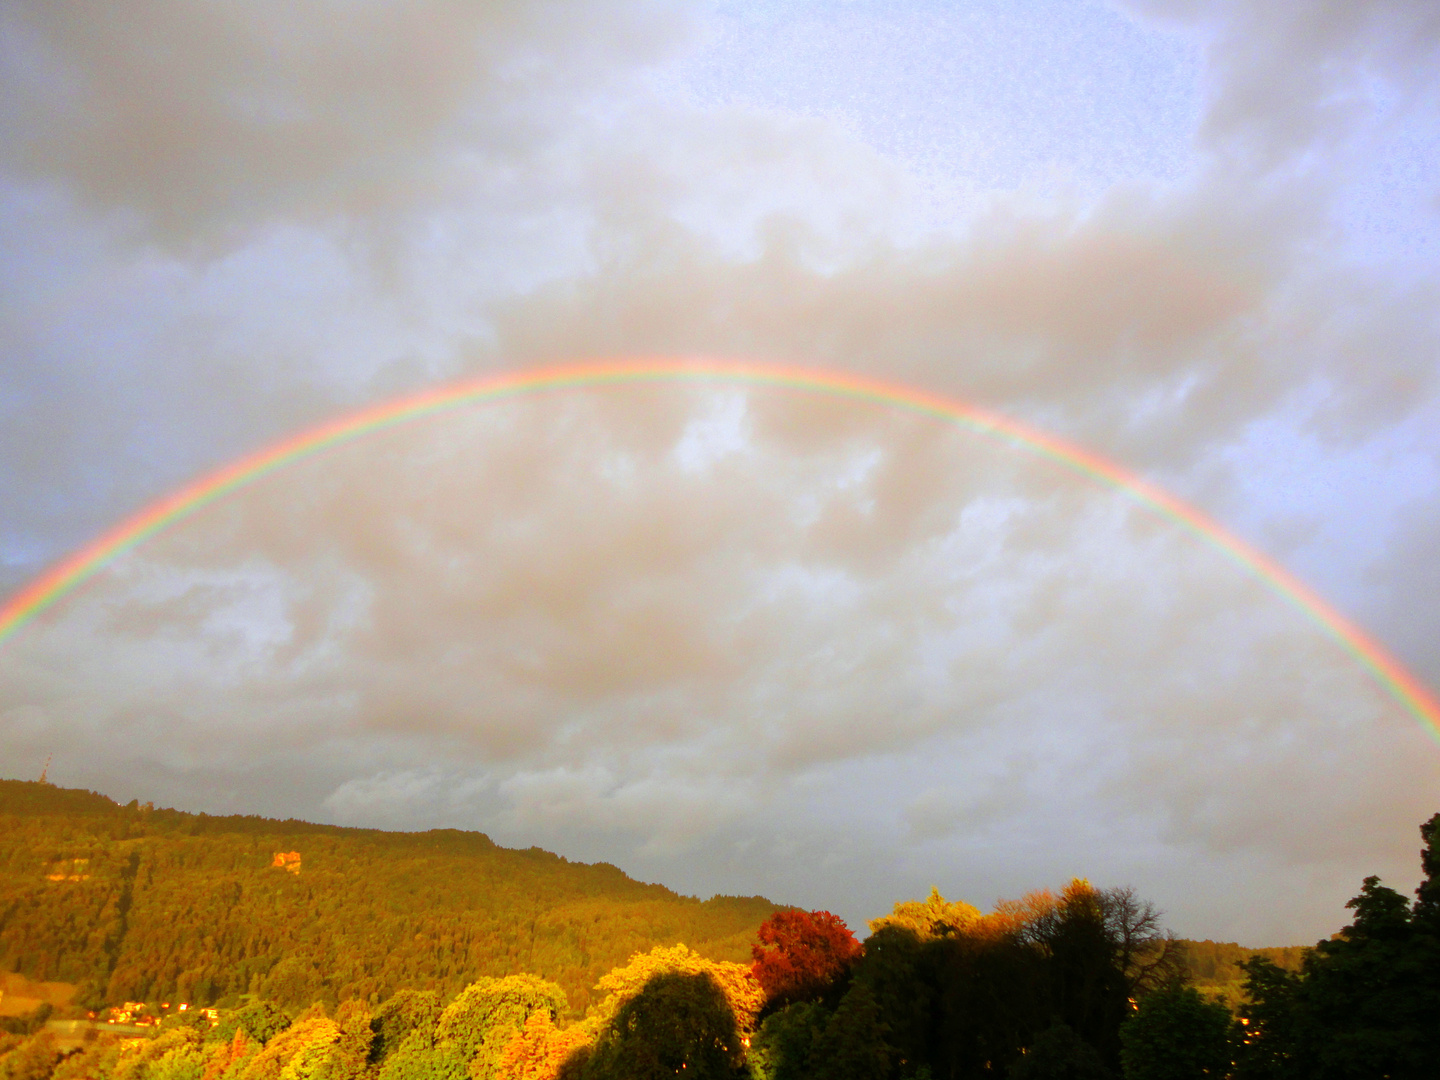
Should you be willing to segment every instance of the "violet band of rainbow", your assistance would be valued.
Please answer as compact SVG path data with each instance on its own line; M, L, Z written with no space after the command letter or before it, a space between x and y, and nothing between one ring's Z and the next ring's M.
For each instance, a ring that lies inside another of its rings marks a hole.
M496 374L449 385L369 407L302 432L205 475L139 511L45 572L0 606L0 644L123 553L224 496L294 462L356 438L446 410L536 392L619 383L674 381L734 382L787 388L848 398L938 418L1005 441L1122 492L1142 506L1181 526L1245 569L1321 627L1435 738L1440 739L1440 702L1403 665L1296 576L1192 506L1127 469L1083 447L1004 416L954 398L860 375L799 366L699 358L634 358L557 365Z

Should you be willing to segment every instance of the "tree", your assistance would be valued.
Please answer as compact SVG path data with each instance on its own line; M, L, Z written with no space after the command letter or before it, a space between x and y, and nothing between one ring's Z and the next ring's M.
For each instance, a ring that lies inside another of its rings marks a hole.
M962 901L947 901L933 885L929 895L925 901L912 900L896 902L891 914L869 921L868 928L873 935L887 927L907 930L923 941L967 930L984 917L978 909Z
M687 1080L736 1080L743 1075L743 1047L735 1019L723 992L708 975L671 972L654 975L641 992L622 1005L585 1066L584 1080L671 1080L682 1069Z
M283 1080L302 1080L295 1075L297 1070L307 1069L307 1065L318 1053L319 1049L332 1043L339 1035L338 1024L323 1015L323 1008L305 1010L287 1029L271 1038L260 1053L250 1060L238 1075L238 1080ZM297 1057L302 1058L294 1070L289 1068Z
M225 1017L213 1033L212 1038L229 1040L237 1030L243 1029L250 1041L262 1046L275 1036L289 1027L293 1017L271 1001L256 1001Z
M625 965L613 969L599 980L596 987L607 995L595 1006L592 1018L599 1027L608 1024L624 1005L646 987L655 976L663 974L705 975L722 991L742 1036L747 1038L753 1031L764 1001L764 993L747 965L711 960L698 954L682 944L671 947L658 946L646 953L634 953Z
M591 1041L592 1031L589 1025L580 1024L558 1029L549 1014L538 1010L530 1016L522 1030L512 1037L502 1053L496 1075L503 1080L557 1080L568 1065L574 1062Z
M752 946L753 964L750 971L765 993L768 1008L781 1007L792 1002L819 998L846 976L864 949L842 920L828 911L792 911L777 912L761 924L757 932L757 942Z
M363 1003L353 1000L341 1004L333 1023L314 1026L310 1036L281 1072L281 1080L357 1080L366 1070L373 1033L370 1027L371 1015Z
M1332 939L1320 942L1305 958L1298 976L1289 976L1264 961L1249 961L1242 1018L1248 1027L1235 1074L1242 1080L1343 1080L1373 1077L1394 1080L1430 1080L1440 1056L1440 947L1434 925L1435 872L1440 863L1436 848L1439 814L1422 825L1422 867L1426 872L1413 909L1404 897L1370 876L1347 906L1355 912L1353 921Z
M1218 1080L1228 1075L1235 1053L1235 1023L1224 1004L1208 1001L1194 988L1176 984L1152 993L1141 1000L1136 1011L1120 1029L1121 1057L1126 1080Z
M215 1047L207 1061L201 1080L219 1080L228 1073L238 1074L259 1049L259 1045L251 1040L243 1027L236 1027L232 1036L228 1039L221 1037L214 1039ZM97 1070L102 1076L104 1071Z
M543 1014L553 1020L565 1008L565 996L560 987L531 975L515 975L502 978L483 978L469 985L432 1023L427 1023L428 1002L411 998L399 1005L386 1021L409 1011L416 1023L380 1067L379 1080L490 1080L496 1075L508 1044L522 1032L531 1015Z
M1317 1077L1387 1076L1395 1078L1433 1078L1436 1060L1440 1060L1440 1029L1423 992L1428 977L1406 899L1371 876L1365 879L1360 894L1348 903L1356 918L1334 939L1318 943L1303 967L1299 1003L1305 1038L1314 1045Z
M1417 899L1414 905L1413 916L1415 923L1433 933L1440 933L1440 812L1419 827L1424 844L1421 854L1421 864L1424 877L1416 891Z
M870 990L887 1028L887 1039L895 1049L897 1060L909 1063L929 1062L934 1055L932 1034L941 1008L943 978L942 969L948 966L949 954L937 948L937 939L922 940L911 926L889 920L875 920L871 924L875 931L865 941L863 956L856 966L854 982L865 984ZM955 940L946 938L946 945L953 945Z
M301 1008L309 1005L324 993L324 981L313 963L306 959L292 955L284 958L273 968L262 984L264 997L290 1007Z
M0 1080L47 1080L62 1056L58 1048L55 1035L47 1030L28 1037L12 1050L0 1057Z
M441 1013L436 1026L436 1045L442 1052L451 1053L467 1063L473 1080L492 1080L507 1045L523 1028L532 1015L544 1014L554 1021L566 1007L565 993L558 986L532 975L512 975L501 979L483 978L469 986Z
M753 1072L762 1080L807 1080L817 1074L817 1046L822 1041L831 1013L816 1002L801 1001L793 1003L771 1014L766 1018L751 1045L749 1057Z
M939 939L927 946L937 959L937 1007L930 1023L930 1050L926 1059L936 1076L965 1077L990 1074L1034 1043L1037 1034L1059 1022L1063 999L1054 985L1053 959L1044 945L1022 933L1023 925L995 933L1002 924L997 920L967 932Z
M1099 1051L1107 1066L1119 1066L1119 1026L1129 1014L1129 989L1121 963L1121 948L1107 915L1102 894L1082 879L1073 879L1050 910L1039 915L1022 932L1022 939L1034 943L1045 953L1044 978L1052 1022L1069 1026L1076 1035Z
M1161 925L1162 914L1152 903L1140 899L1131 887L1103 889L1096 893L1107 931L1116 948L1116 959L1125 979L1128 997L1136 999L1151 991L1171 983L1179 976L1183 963L1180 942Z
M1238 1012L1244 1029L1241 1044L1238 1048L1235 1075L1240 1080L1302 1080L1310 1074L1313 1049L1301 1011L1302 975L1283 970L1264 956L1256 956L1240 962L1246 973L1243 1001Z
M408 1034L397 1049L389 1055L379 1069L376 1080L469 1080L468 1063L450 1048L439 1047L435 1038L434 1029L417 1027Z
M886 1080L894 1051L886 1040L887 1029L874 995L864 983L857 983L848 991L827 1023L823 1035L815 1046L813 1056L816 1066L815 1075L831 1080Z
M399 991L388 999L376 1010L370 1024L374 1035L369 1057L372 1063L381 1063L396 1050L408 1035L418 1028L432 1030L442 1010L439 993L432 991L407 990Z
M1105 1066L1096 1050L1081 1039L1067 1025L1057 1024L1040 1033L1007 1070L1008 1080L1114 1080L1114 1073Z
M206 1064L207 1055L203 1049L198 1034L191 1033L191 1037L173 1047L151 1063L146 1072L146 1080L200 1080Z

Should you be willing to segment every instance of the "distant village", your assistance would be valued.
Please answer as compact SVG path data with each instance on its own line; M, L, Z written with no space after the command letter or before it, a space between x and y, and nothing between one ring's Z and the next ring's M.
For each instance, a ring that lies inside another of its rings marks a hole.
M189 1003L177 1003L172 1010L172 1004L168 1002L160 1003L156 1012L152 1012L145 1002L126 1002L122 1005L114 1006L99 1013L89 1012L88 1019L102 1024L142 1028L159 1027L167 1016L185 1013L193 1013L205 1017L211 1028L219 1024L218 1010L213 1008L192 1009Z

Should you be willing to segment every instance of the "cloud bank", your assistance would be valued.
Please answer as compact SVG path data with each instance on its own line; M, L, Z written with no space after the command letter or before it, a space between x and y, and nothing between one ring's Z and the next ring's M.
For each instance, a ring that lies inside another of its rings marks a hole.
M451 378L565 358L712 354L822 364L952 393L1078 440L1169 486L1288 563L1437 684L1436 473L1436 17L1426 3L1026 5L770 5L345 3L307 8L159 0L105 13L66 3L8 5L0 21L0 262L0 588L16 588L50 560L195 473L344 409ZM1232 567L1107 492L941 424L775 391L663 387L526 399L397 430L293 467L143 547L0 653L0 740L13 776L57 750L57 779L197 808L292 813L367 824L475 827L702 891L761 892L863 918L932 883L979 904L1077 872L1155 895L1184 933L1277 942L1328 934L1365 873L1411 880L1416 823L1435 809L1436 750L1325 636Z

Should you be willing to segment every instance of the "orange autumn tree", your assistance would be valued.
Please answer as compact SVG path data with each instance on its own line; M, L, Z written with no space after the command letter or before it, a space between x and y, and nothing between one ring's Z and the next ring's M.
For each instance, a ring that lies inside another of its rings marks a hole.
M537 1012L530 1016L522 1030L514 1036L504 1050L496 1074L502 1080L556 1080L567 1062L592 1043L595 1032L592 1025L578 1024L559 1029L547 1013Z

